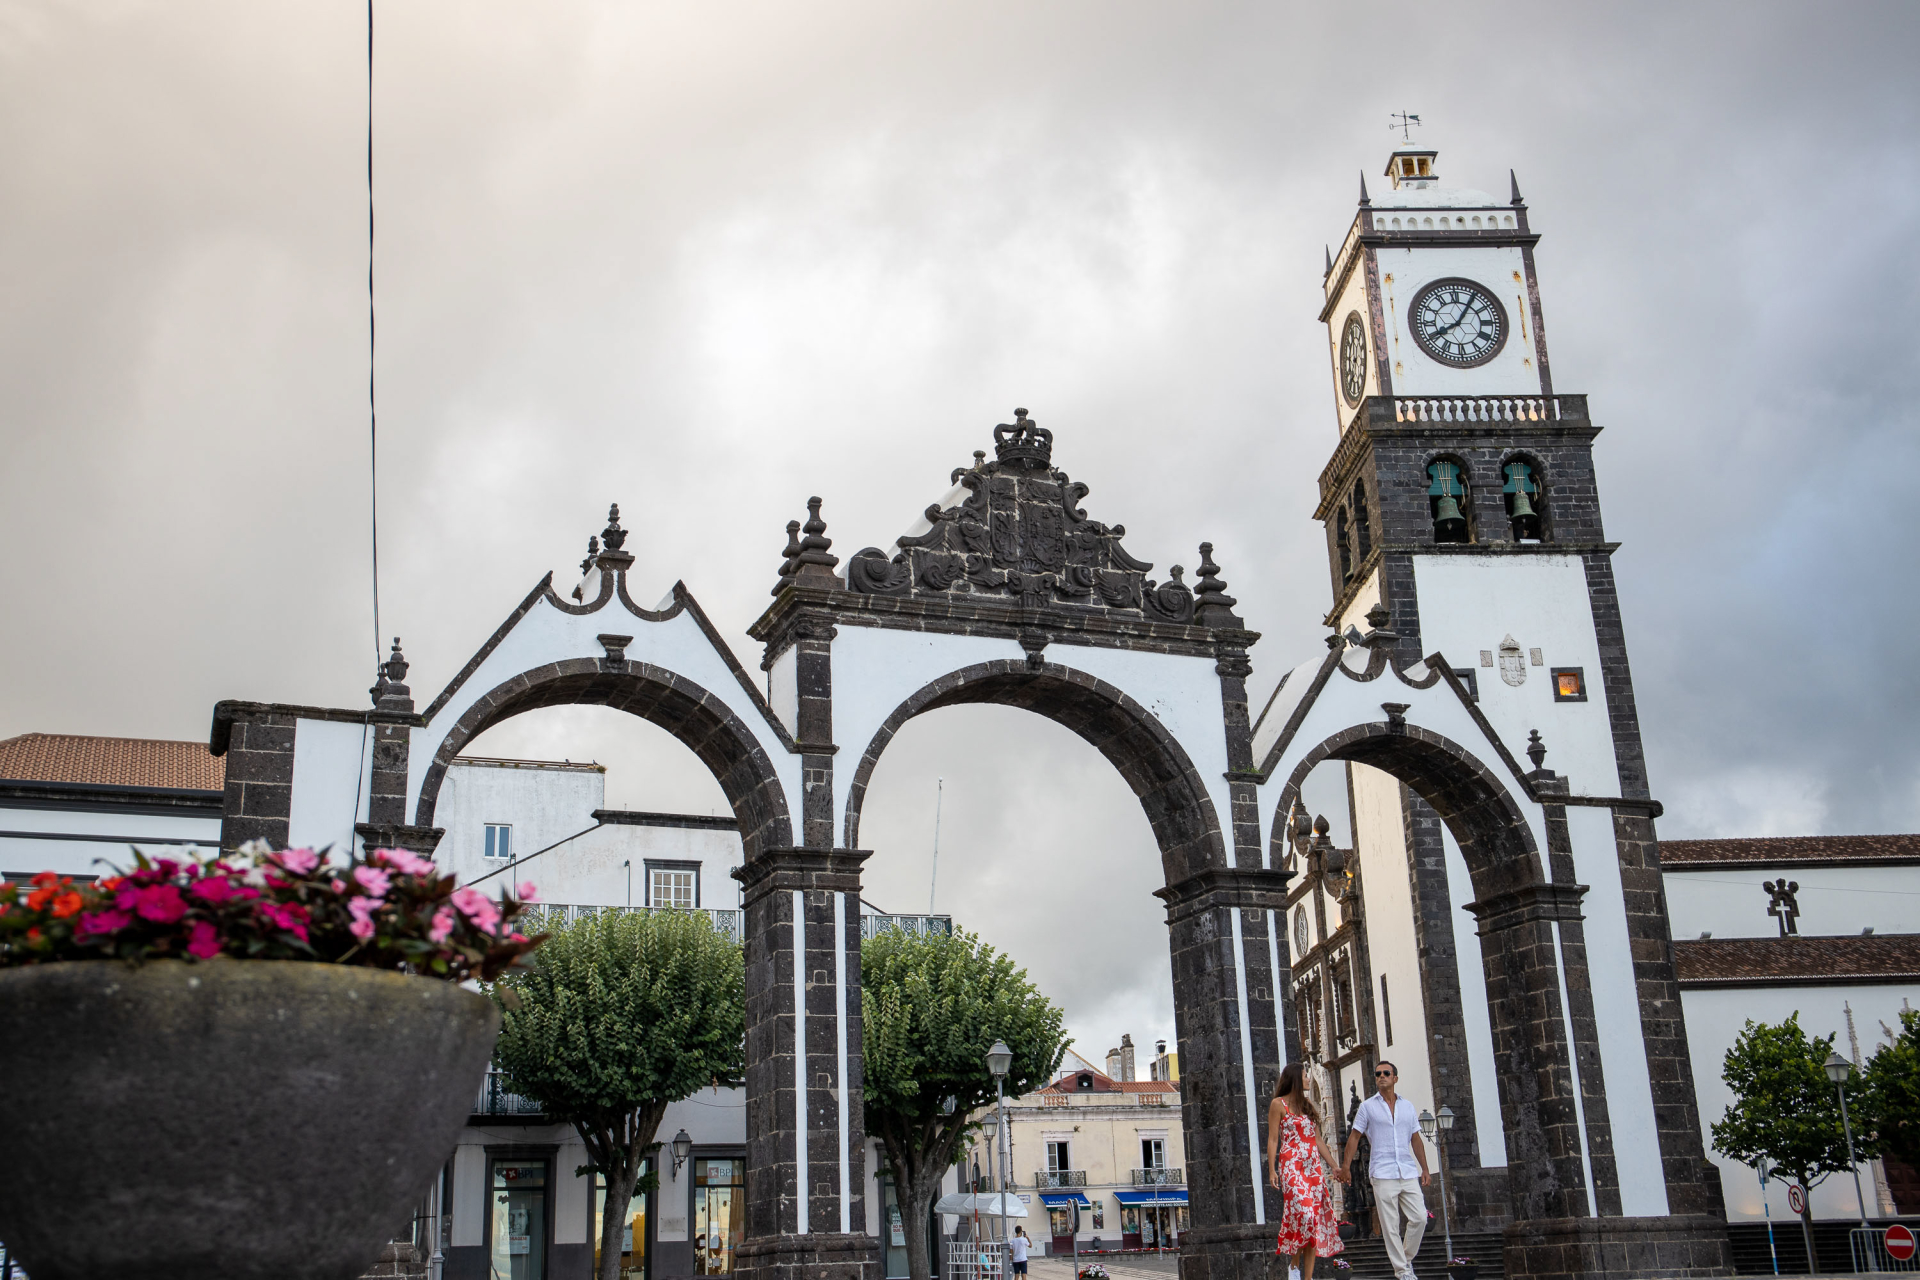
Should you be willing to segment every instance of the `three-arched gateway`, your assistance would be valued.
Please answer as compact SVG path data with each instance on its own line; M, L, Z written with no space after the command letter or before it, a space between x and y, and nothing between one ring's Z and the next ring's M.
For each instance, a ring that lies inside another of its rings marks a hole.
M216 710L213 749L229 758L225 842L326 843L347 836L431 851L436 795L449 762L480 732L526 710L570 703L614 706L663 726L699 755L720 782L744 832L748 982L748 1217L738 1265L754 1280L878 1279L878 1254L864 1198L858 911L861 807L874 766L904 721L960 702L1020 706L1068 727L1094 745L1130 784L1155 832L1165 873L1193 1228L1182 1243L1185 1280L1266 1280L1279 1204L1262 1177L1264 1103L1297 1029L1282 1024L1288 965L1282 860L1288 815L1307 771L1324 759L1360 761L1400 777L1448 823L1469 863L1483 948L1510 1184L1509 1275L1699 1274L1717 1261L1698 1125L1685 1073L1610 1103L1597 1043L1657 1039L1650 1024L1680 1017L1664 938L1636 940L1633 999L1596 1001L1582 933L1580 876L1617 851L1573 846L1565 807L1626 803L1572 795L1548 770L1520 768L1438 658L1399 671L1385 643L1332 652L1289 673L1255 725L1246 692L1252 644L1205 543L1193 584L1174 566L1162 582L1122 546L1124 527L1091 520L1078 504L1087 491L1051 465L1051 436L1021 415L996 431L996 458L953 472L953 489L888 550L863 549L840 572L814 501L805 527L795 521L773 604L750 630L765 647L759 680L745 672L682 585L655 611L632 603L617 508L570 604L544 579L425 711L414 711L397 645L364 712L225 702ZM1623 1214L1614 1136L1658 1143L1664 1186L1634 1199L1660 1212Z

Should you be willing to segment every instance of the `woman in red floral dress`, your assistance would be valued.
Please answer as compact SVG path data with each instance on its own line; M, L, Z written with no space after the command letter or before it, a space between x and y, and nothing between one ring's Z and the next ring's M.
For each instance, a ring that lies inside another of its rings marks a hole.
M1328 1185L1328 1170L1339 1166L1321 1135L1319 1115L1305 1094L1302 1064L1289 1063L1283 1071L1269 1109L1268 1161L1271 1185L1282 1190L1284 1203L1275 1253L1289 1254L1294 1275L1301 1280L1311 1280L1315 1259L1339 1254L1345 1248L1340 1239Z

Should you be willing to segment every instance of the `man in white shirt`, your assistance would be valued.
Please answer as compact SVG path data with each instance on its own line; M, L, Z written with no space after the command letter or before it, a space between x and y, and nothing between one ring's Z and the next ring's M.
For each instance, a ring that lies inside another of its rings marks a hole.
M1343 1170L1352 1168L1360 1136L1365 1133L1370 1143L1370 1174L1383 1241L1393 1273L1402 1280L1414 1280L1412 1260L1422 1244L1428 1213L1422 1191L1430 1179L1415 1105L1396 1096L1397 1066L1385 1060L1377 1062L1373 1077L1377 1092L1360 1105L1343 1155Z

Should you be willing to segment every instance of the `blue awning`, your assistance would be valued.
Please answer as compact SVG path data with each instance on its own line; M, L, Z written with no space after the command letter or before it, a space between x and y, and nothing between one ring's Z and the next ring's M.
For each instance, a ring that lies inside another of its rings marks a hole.
M1183 1188L1155 1188L1150 1190L1114 1191L1115 1198L1125 1207L1187 1205L1189 1192Z
M1091 1208L1091 1202L1083 1192L1062 1192L1056 1193L1042 1192L1039 1197L1047 1208L1063 1208L1072 1204L1077 1204L1084 1208Z

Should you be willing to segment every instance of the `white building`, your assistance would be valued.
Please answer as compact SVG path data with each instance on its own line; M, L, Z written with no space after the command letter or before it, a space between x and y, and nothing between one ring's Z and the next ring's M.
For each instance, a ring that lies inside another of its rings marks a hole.
M43 870L88 880L108 873L108 867L130 865L133 845L157 855L195 845L211 849L219 847L225 761L211 755L205 743L33 733L0 740L0 876L9 881L24 880Z

